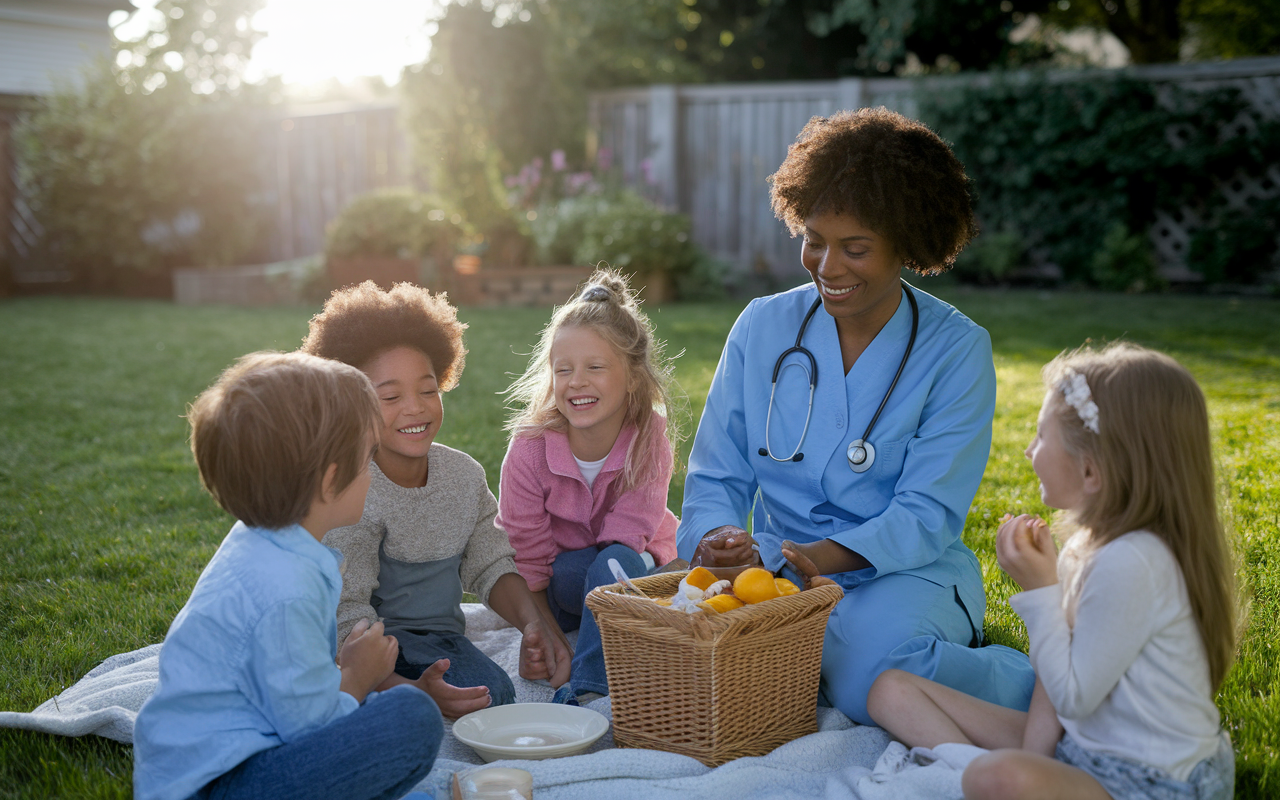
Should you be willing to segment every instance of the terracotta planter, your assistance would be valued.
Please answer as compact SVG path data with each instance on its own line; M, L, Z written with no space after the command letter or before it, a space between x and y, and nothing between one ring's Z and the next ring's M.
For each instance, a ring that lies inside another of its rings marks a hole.
M329 282L332 288L336 289L361 283L366 280L373 280L381 289L388 290L396 283L402 282L419 283L421 262L417 259L410 259L382 256L355 256L351 257L328 259L326 266Z

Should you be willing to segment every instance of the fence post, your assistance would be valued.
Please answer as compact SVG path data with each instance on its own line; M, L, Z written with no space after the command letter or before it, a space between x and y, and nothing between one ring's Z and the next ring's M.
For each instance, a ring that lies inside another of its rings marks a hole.
M856 78L841 78L838 83L838 110L855 110L863 107L865 94L864 89L865 79Z
M649 108L649 126L648 137L650 148L647 155L650 165L646 178L653 183L657 200L665 207L675 209L678 203L677 188L677 158L679 127L679 103L677 87L673 85L655 85L650 87Z

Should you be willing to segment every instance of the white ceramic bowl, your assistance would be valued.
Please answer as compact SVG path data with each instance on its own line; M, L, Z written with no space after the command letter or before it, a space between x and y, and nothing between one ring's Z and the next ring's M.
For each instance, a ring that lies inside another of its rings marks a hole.
M487 762L503 759L537 760L572 755L582 752L607 732L610 723L602 714L586 708L547 703L518 703L488 708L465 715L454 723L453 730L455 737L472 748Z

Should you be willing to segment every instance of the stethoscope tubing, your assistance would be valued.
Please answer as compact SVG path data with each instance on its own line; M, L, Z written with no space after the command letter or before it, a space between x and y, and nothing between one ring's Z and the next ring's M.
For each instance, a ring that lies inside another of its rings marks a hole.
M820 295L810 307L798 331L795 344L781 353L775 362L771 378L771 388L764 434L765 446L758 449L760 454L780 463L801 461L804 456L800 450L806 437L811 421L818 371L816 357L801 343L808 325L821 304ZM792 454L786 458L777 458L769 448L771 419L777 382L785 358L793 353L800 353L808 360L810 385L808 406L805 423L801 436ZM861 438L850 444L848 457L851 469L858 473L869 469L875 458L875 450L868 439L899 381L911 354L917 337L919 322L918 304L909 285L903 281L902 285L912 311L912 326L907 346L894 377L880 404ZM858 451L858 461L853 455Z

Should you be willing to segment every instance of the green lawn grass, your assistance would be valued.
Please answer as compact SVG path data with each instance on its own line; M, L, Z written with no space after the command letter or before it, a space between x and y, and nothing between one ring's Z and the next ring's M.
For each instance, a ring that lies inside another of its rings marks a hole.
M28 711L80 677L107 656L159 641L232 521L201 490L186 444L185 405L239 354L258 349L294 349L305 333L311 307L258 310L178 307L157 302L41 298L0 302L0 710ZM1237 749L1238 797L1280 795L1280 623L1280 333L1280 302L1234 298L967 290L943 285L937 292L992 332L999 385L994 442L986 477L969 516L966 538L982 560L988 581L988 638L1025 647L1025 630L1003 601L1015 589L996 566L992 546L996 520L1008 509L1044 513L1023 449L1031 434L1041 395L1038 368L1062 348L1121 337L1166 350L1192 369L1209 396L1223 498L1237 547L1250 617L1237 662L1218 700ZM471 453L485 465L495 491L504 445L500 391L522 368L546 311L464 309L470 352L461 385L446 397L441 441ZM130 797L131 748L94 737L71 740L0 728L0 797ZM696 420L727 331L741 306L740 304L668 305L652 312L658 329L679 358L677 377L688 397L686 429ZM683 484L679 474L671 487L670 506L679 512Z

